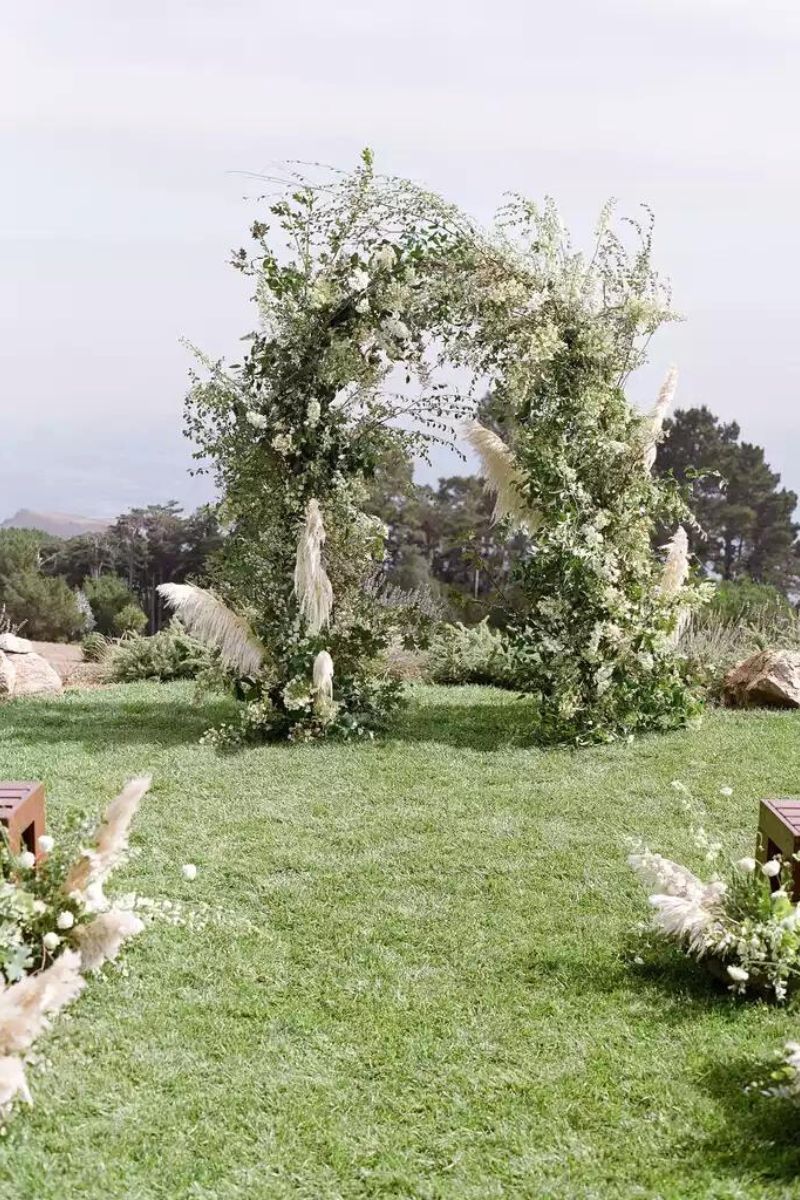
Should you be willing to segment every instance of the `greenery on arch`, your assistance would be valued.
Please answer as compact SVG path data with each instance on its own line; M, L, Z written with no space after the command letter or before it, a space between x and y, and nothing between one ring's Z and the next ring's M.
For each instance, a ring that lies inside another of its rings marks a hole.
M298 176L253 228L258 252L237 254L234 263L254 280L259 324L241 364L227 368L207 360L208 378L196 382L187 403L187 431L214 469L230 531L217 569L217 591L247 623L257 659L241 730L223 732L223 738L272 733L298 737L364 729L382 718L397 700L397 687L375 669L394 629L413 620L381 603L379 578L386 530L364 512L366 485L382 458L397 450L424 454L432 441L452 437L452 422L473 413L489 387L488 423L469 429L509 530L523 526L532 539L515 569L526 612L511 627L516 683L538 701L538 735L545 741L590 741L683 724L698 708L673 648L679 624L703 592L688 584L684 534L678 531L665 573L650 548L656 521L677 523L689 516L676 490L650 473L670 388L649 418L636 413L624 394L625 379L643 361L649 338L670 315L669 296L651 266L652 223L628 225L633 237L621 238L605 209L590 258L575 252L555 208L512 197L486 232L457 209L407 181L380 178L366 152L357 171L312 183ZM441 375L455 367L469 382L458 392Z

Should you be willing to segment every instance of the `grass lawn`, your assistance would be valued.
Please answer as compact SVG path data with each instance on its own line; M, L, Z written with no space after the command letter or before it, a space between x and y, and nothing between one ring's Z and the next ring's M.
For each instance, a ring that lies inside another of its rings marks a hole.
M101 806L130 774L151 769L156 780L135 829L139 852L117 879L115 888L219 906L225 913L199 932L158 923L130 945L119 970L95 979L44 1044L53 1067L31 1077L36 1107L17 1115L0 1147L0 1196L9 1200L225 1200L236 1197L583 1198L800 1197L800 1113L741 1091L762 1058L789 1035L800 1037L800 1012L736 1001L674 958L637 968L626 948L628 930L644 913L645 901L625 862L624 835L643 833L653 847L697 864L670 781L678 776L709 804L709 827L726 832L736 854L752 851L759 796L800 793L800 714L713 712L698 731L575 753L538 751L526 745L525 703L489 689L417 689L397 729L374 744L264 747L223 758L196 744L202 730L224 715L225 703L193 707L190 686L130 685L0 708L0 777L45 779L52 833L72 805ZM194 884L180 877L187 860L200 867Z

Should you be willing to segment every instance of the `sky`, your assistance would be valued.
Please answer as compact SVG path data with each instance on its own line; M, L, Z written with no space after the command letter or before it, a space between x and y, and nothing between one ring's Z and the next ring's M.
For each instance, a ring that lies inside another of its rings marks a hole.
M679 405L707 404L719 416L740 421L744 438L761 443L786 485L800 491L800 291L800 138L800 5L791 0L452 0L311 0L280 4L258 0L142 0L125 5L99 0L4 0L0 6L0 127L4 184L0 192L0 389L0 520L23 506L98 517L173 498L190 507L209 498L209 483L188 474L191 448L180 432L190 358L180 339L186 337L213 357L237 356L239 338L253 326L249 281L227 265L231 249L246 244L249 225L259 212L257 176L292 158L349 167L365 144L374 148L379 169L423 182L486 222L507 190L554 196L578 241L587 238L603 201L616 195L622 213L645 201L656 211L655 262L672 281L675 304L684 317L651 344L651 363L632 383L633 400L649 405L670 362L680 367ZM446 454L434 462L433 476L463 469Z

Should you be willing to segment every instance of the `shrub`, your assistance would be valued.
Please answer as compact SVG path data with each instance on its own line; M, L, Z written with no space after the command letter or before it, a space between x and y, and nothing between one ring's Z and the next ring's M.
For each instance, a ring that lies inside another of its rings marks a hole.
M120 637L130 634L142 634L148 623L147 617L143 610L137 605L132 603L126 605L115 614L112 621L113 632Z
M62 577L45 577L35 571L27 571L5 579L2 597L8 621L19 628L25 636L34 640L51 641L66 641L78 636L82 628L83 618L72 590Z
M111 650L108 661L108 674L112 679L122 682L132 682L145 679L164 681L192 678L209 669L212 663L213 655L203 644L190 636L177 621L151 637L131 636L126 638Z
M112 636L121 632L115 626L115 617L124 609L131 607L139 608L135 595L124 580L114 575L106 574L85 580L83 589L90 604L98 631L107 636ZM141 627L139 631L145 627L147 618Z
M427 675L433 682L447 684L492 684L503 687L513 687L512 655L507 641L503 634L489 627L487 618L474 627L468 627L460 623L442 626L432 640L428 655Z
M732 622L744 620L764 626L791 618L793 610L791 604L783 594L773 586L745 579L738 581L722 581L717 587L705 614L709 620L719 619Z
M83 639L82 645L84 657L87 662L100 662L104 657L109 645L108 641L104 635L94 630Z

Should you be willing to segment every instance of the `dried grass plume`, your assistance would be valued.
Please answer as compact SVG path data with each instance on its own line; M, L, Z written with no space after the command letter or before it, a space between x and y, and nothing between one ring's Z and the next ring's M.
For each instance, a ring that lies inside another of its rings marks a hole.
M660 583L660 593L666 598L671 599L677 596L688 579L689 567L688 536L684 527L679 524L670 542L666 545L667 555L663 568Z
M0 1061L0 1111L4 1111L8 1108L18 1095L29 1105L33 1103L25 1075L23 1060L15 1056L1 1056Z
M326 533L318 501L312 498L307 502L305 519L297 545L294 586L301 612L307 622L310 634L315 634L329 624L333 603L333 593L331 584L322 562L322 547L326 539Z
M131 823L142 799L150 787L151 776L143 776L130 781L109 805L94 837L94 845L80 856L68 873L63 888L66 895L74 891L82 893L87 908L91 911L99 911L108 906L102 889L106 879L123 858L128 848Z
M113 908L107 912L102 913L89 923L79 927L77 934L80 950L80 963L82 972L97 971L105 962L116 958L122 945L125 941L141 932L144 927L143 923L132 911Z
M57 1013L79 994L84 985L80 972L80 957L75 951L66 951L43 971L27 976L0 991L0 1054L25 1054L46 1026L48 1015Z
M645 439L644 458L645 470L649 475L656 460L657 449L666 415L672 404L677 389L678 375L677 368L673 365L669 369L658 395L656 403L649 416L649 425Z
M266 655L263 647L245 621L230 609L211 592L193 585L168 583L160 585L157 590L166 603L185 626L189 633L205 644L219 651L223 663L244 675L258 675Z
M539 515L525 503L521 489L522 479L513 453L499 436L475 420L464 429L464 437L480 458L482 475L487 491L495 492L495 505L492 517L494 523L508 516L522 528L533 532L539 523Z
M314 660L312 676L312 683L318 694L328 700L333 700L333 688L334 666L332 658L328 651L323 650L318 653Z

